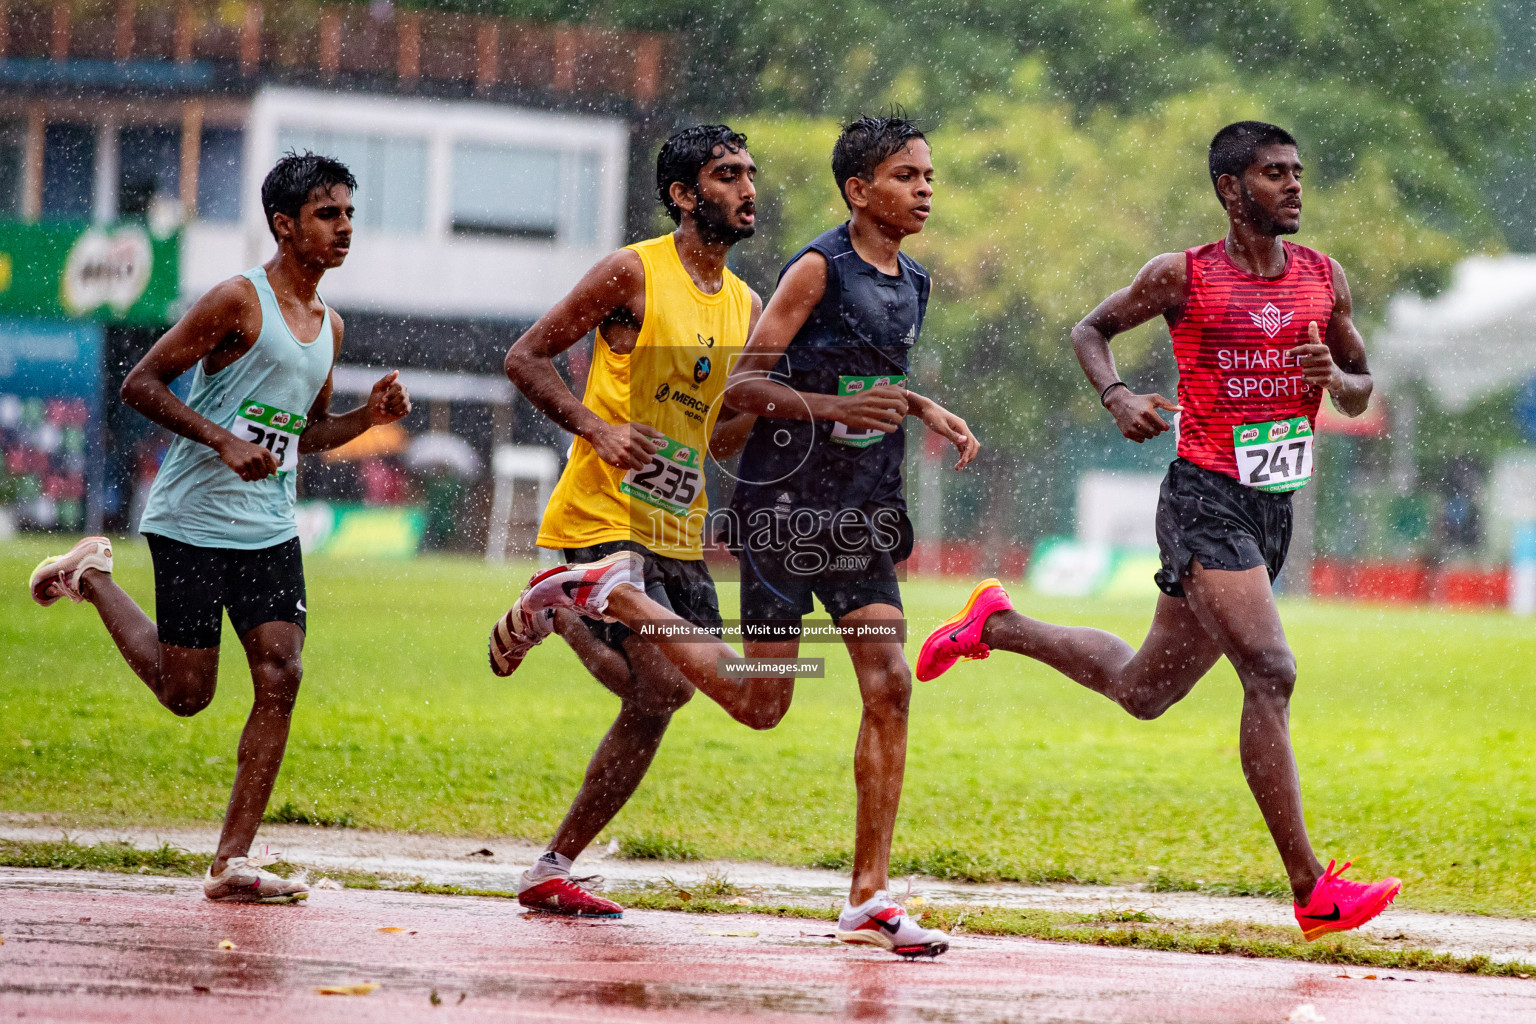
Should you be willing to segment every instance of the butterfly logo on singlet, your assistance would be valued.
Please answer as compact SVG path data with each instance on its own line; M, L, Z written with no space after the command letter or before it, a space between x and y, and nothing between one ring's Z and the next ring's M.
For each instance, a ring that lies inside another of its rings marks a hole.
M1248 314L1253 324L1265 332L1267 337L1274 338L1282 328L1289 326L1294 316L1294 312L1283 313L1272 303L1266 303L1262 310L1256 313L1252 312Z

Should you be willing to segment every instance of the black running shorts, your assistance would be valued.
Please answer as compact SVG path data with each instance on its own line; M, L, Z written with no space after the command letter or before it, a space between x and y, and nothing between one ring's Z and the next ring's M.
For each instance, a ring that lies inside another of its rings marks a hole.
M185 648L217 648L220 643L223 612L227 610L231 623L239 637L267 622L283 621L306 628L305 585L299 540L295 538L272 547L252 550L198 547L155 534L146 534L154 566L157 621L160 643Z
M745 638L753 638L753 626L794 627L797 633L801 619L813 611L813 597L818 599L834 622L861 608L878 603L903 608L894 558L910 551L910 543L893 551L878 543L872 531L864 527L845 532L830 527L812 536L775 544L756 544L750 530L738 550L741 580L741 616Z
M723 624L713 580L703 560L681 560L655 554L635 541L611 541L583 548L563 550L567 562L573 564L593 562L623 550L634 551L643 557L647 596L689 622L717 636L722 634ZM584 622L593 635L616 651L623 652L623 643L633 633L626 625L584 618Z
M1272 584L1284 565L1292 531L1291 493L1269 493L1243 485L1230 476L1199 467L1181 457L1172 462L1161 486L1155 527L1162 567L1154 578L1161 592L1177 598L1185 597L1182 581L1188 577L1194 560L1210 570L1241 571L1264 565Z

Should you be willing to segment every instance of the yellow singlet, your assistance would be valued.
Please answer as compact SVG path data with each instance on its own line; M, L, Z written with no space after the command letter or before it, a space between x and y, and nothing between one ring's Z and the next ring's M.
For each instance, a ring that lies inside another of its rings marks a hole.
M669 440L645 471L624 471L602 461L588 441L576 437L566 465L545 512L537 540L539 546L557 549L586 547L619 540L633 540L656 554L679 559L700 560L703 519L707 508L703 474L709 437L720 409L719 399L733 360L745 344L751 313L751 295L744 283L726 268L720 291L712 296L699 291L680 261L671 234L628 246L640 256L644 270L645 304L643 321L634 350L627 355L613 353L599 330L582 403L609 424L644 423L659 429Z

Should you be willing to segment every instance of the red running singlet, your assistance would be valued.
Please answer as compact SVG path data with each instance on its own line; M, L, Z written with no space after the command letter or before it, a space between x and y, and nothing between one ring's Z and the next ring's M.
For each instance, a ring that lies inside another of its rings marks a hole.
M1179 375L1178 399L1183 411L1179 419L1178 455L1203 468L1238 478L1232 430L1239 425L1305 416L1314 425L1323 390L1306 384L1298 362L1287 351L1307 339L1308 322L1315 320L1325 337L1335 299L1332 262L1324 253L1285 241L1286 271L1276 279L1260 278L1237 267L1225 252L1225 239L1186 250L1188 297L1177 319L1168 318Z

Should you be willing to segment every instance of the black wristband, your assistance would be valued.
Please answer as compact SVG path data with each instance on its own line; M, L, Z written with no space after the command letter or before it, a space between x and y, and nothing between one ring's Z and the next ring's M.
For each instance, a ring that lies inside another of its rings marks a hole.
M1129 390L1128 385L1122 380L1117 380L1101 391L1100 400L1102 406L1107 395L1116 386L1125 387Z

